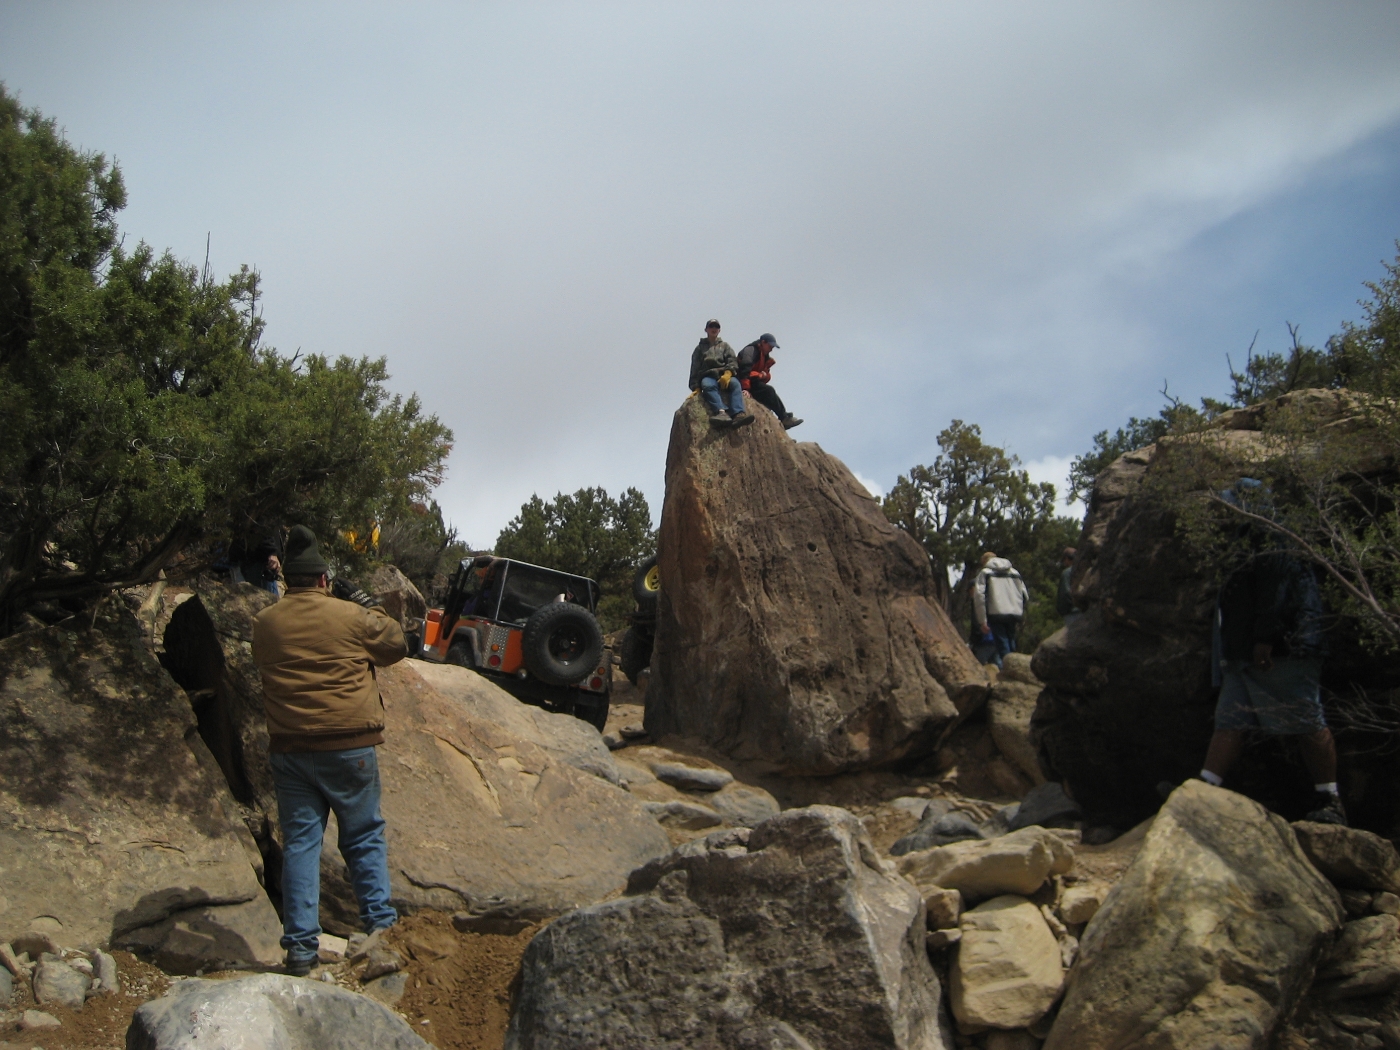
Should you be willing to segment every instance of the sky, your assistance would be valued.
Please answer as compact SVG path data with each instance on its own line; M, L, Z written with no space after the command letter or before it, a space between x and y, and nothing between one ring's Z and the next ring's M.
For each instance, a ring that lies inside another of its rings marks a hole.
M110 4L0 0L0 79L26 103L57 119L73 145L118 159L128 186L125 234L176 254L228 274L247 262L264 276L266 342L286 352L388 356L394 391L417 394L456 434L440 504L465 540L484 548L532 494L640 487L659 517L671 415L686 396L689 355L711 316L736 350L765 331L778 337L773 385L804 423L791 437L820 443L877 493L938 452L937 435L953 418L971 422L1057 486L1095 433L1159 409L1163 387L1189 401L1225 393L1229 357L1287 348L1290 321L1315 346L1359 313L1364 281L1378 279L1400 232L1400 3L1117 3L792 3Z

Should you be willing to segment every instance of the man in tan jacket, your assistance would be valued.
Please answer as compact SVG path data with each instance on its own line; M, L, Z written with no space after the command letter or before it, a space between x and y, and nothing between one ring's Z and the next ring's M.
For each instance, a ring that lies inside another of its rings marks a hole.
M282 878L285 968L295 976L309 973L318 951L321 844L330 811L337 815L340 851L346 862L367 934L394 924L398 915L390 903L390 886L375 746L383 742L384 710L373 668L396 663L408 654L401 626L360 592L344 589L344 601L328 588L329 567L321 558L313 532L299 525L289 533L282 569L289 588L284 598L256 616L252 654L261 674L270 740L270 756L284 841Z

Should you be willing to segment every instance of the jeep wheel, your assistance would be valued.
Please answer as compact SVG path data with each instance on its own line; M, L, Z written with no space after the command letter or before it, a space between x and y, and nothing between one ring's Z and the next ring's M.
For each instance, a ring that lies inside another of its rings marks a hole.
M450 646L445 658L446 663L472 668L475 666L471 647L466 641L457 641Z
M661 584L659 569L656 556L652 556L642 563L634 577L633 590L639 613L645 616L656 616L657 599Z
M548 685L563 686L573 685L584 679L598 667L603 654L603 637L597 621L587 609L568 602L555 602L537 609L526 622L522 636L522 658L527 669L537 678Z
M650 666L654 639L650 631L633 626L628 628L620 644L619 665L627 679L635 686L641 672Z

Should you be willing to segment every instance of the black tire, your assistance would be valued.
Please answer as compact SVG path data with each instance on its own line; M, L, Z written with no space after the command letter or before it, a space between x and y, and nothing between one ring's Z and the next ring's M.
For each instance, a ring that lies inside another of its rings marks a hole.
M475 665L471 646L464 639L454 642L449 648L444 662L474 669Z
M527 669L537 678L548 685L567 686L580 682L599 666L603 653L603 639L601 630L594 616L581 606L565 602L554 602L535 611L525 623L522 638L522 658Z
M575 702L574 709L575 716L591 725L601 733L606 725L610 705L607 697L600 697L596 699L590 698L586 700L580 699Z
M654 638L650 631L634 626L628 628L620 644L619 665L627 679L635 686L641 672L649 667L653 650Z
M660 579L656 555L644 560L634 576L633 586L634 598L637 604L639 613L645 616L655 616L660 585Z
M405 635L409 658L417 657L421 653L422 643L421 636L415 632L407 632Z

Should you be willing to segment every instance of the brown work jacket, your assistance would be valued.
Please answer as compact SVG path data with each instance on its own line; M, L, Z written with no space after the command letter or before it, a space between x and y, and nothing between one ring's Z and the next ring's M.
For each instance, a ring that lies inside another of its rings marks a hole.
M406 640L398 623L380 608L367 609L317 588L291 588L281 600L263 610L254 621L252 654L261 674L272 753L344 750L383 743L384 710L373 667L392 665L407 656Z

